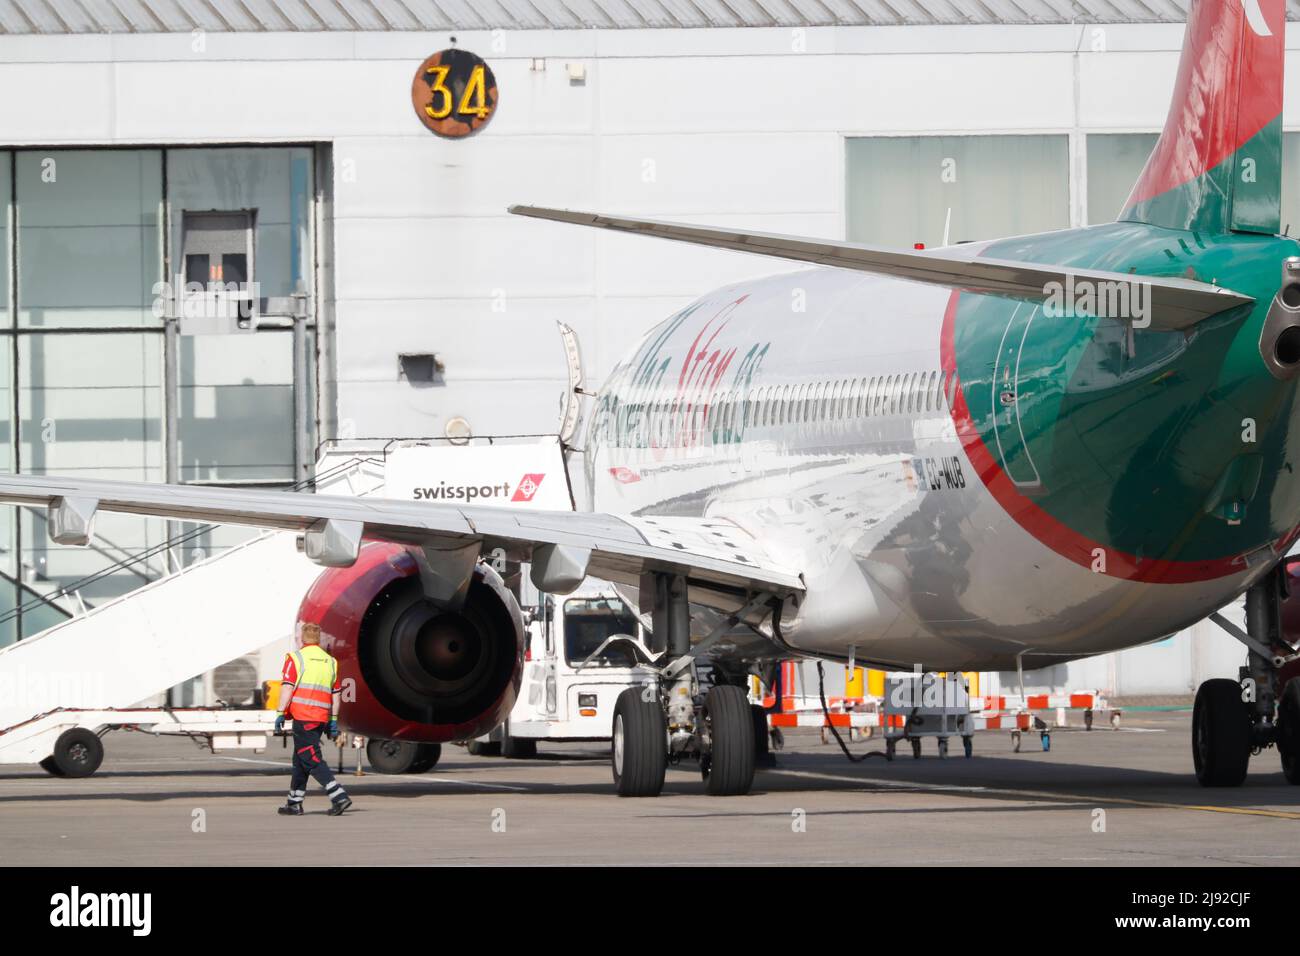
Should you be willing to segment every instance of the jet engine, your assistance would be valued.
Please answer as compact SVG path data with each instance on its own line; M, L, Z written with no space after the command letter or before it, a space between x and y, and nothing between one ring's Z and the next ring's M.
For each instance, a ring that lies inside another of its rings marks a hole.
M467 739L484 734L504 720L515 701L520 686L526 633L518 603L493 569L481 563L476 566L462 604L455 606L428 598L416 555L401 545L380 542L364 543L356 562L348 568L329 568L318 577L300 605L299 622L320 624L323 648L338 659L343 690L340 721L349 731L378 738L434 743Z

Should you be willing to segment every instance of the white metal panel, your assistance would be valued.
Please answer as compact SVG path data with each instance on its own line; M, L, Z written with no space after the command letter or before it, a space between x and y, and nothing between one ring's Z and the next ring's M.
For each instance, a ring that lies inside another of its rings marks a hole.
M543 134L526 138L481 135L466 143L452 142L425 135L417 139L399 136L338 138L334 143L336 220L400 216L404 218L447 217L500 217L509 204L522 201L521 197L553 196L553 203L578 208L595 200L596 157L591 136Z
M1173 89L1178 58L1176 52L1144 53L1107 52L1080 55L1079 121L1082 127L1115 130L1157 131L1163 127Z
M51 143L69 140L69 131L76 130L77 139L111 140L116 135L112 122L116 96L113 84L113 67L105 62L70 67L44 64L0 64L0 125L5 143Z
M342 219L335 224L336 294L339 299L445 298L472 298L490 301L498 289L510 296L571 295L590 289L593 277L592 237L573 236L575 241L557 244L530 223L502 213L499 217L458 219L451 223L435 218ZM454 240L447 241L449 225L454 226Z
M364 135L408 129L415 120L408 91L413 71L412 63L336 61L327 65L314 61L213 62L193 57L189 61L119 64L115 72L116 93L113 137L146 142L245 142L262 140L329 139L344 135ZM202 96L177 96L179 90L207 91L213 106L205 109ZM64 68L73 80L89 66L79 65ZM53 99L42 90L37 99ZM217 104L234 104L230 109Z
M782 131L743 133L717 133L698 136L602 135L599 191L606 209L651 211L657 217L825 213L838 214L841 204L842 187L835 176L843 146L842 137L829 133L807 133L793 137Z
M767 257L716 249L707 249L640 236L602 234L600 238L601 280L605 288L616 289L622 295L680 294L695 297L723 285L746 279L799 270L800 264L776 261ZM709 216L707 224L726 228L771 230L782 234L838 240L839 216L833 213ZM646 270L647 257L653 257L655 270ZM676 248L650 248L651 245L665 245ZM686 221L699 222L701 217L692 216ZM553 241L569 241L557 234ZM583 231L570 225L570 231Z

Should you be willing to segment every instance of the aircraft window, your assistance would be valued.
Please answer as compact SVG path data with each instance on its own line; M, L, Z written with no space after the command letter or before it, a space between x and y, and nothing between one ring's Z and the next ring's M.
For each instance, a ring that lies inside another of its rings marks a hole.
M915 413L918 409L917 397L918 398L918 387L919 374L914 372L909 376L907 387L907 413Z
M886 416L892 413L891 410L893 398L893 394L894 376L890 375L885 377L882 393L881 410L881 414Z
M878 396L878 378L874 376L868 379L866 407L866 415L872 417L876 414L875 403Z
M931 372L929 383L928 398L928 403L931 410L937 411L940 405L938 387L938 383L940 378L938 370Z

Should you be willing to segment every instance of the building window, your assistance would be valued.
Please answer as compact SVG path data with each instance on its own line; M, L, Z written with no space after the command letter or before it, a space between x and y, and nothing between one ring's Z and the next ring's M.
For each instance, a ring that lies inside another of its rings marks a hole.
M152 307L155 284L162 279L162 250L160 239L162 188L162 154L155 150L79 150L71 151L21 151L15 157L16 202L18 222L18 326L25 328L83 328L159 326Z
M847 234L850 241L906 248L922 242L928 247L942 244L946 226L950 243L991 239L1069 227L1068 137L1064 135L988 135L982 136L861 137L848 139L846 161L847 183Z
M7 263L0 267L0 431L5 441L0 470L165 481L172 463L180 480L290 485L299 479L295 387L303 389L306 409L315 409L314 373L295 383L295 341L309 370L315 350L314 232L316 147L254 147L0 150L0 209L0 245ZM104 513L96 522L96 538L89 549L60 548L48 542L43 509L0 509L0 645L51 624L52 606L13 611L21 602L70 584L90 604L136 587L163 572L162 556L112 570L121 560L162 543L186 525ZM206 329L224 334L191 335L182 320L176 341L177 387L169 396L163 376L167 318L181 316L186 282L250 288L234 305L255 294L254 321ZM246 528L197 536L175 553L203 558L248 536ZM170 460L164 428L170 407L178 422L175 460ZM307 412L307 448L314 447L314 416Z
M1089 134L1086 139L1087 201L1087 224L1094 225L1116 221L1158 138L1156 133L1135 133L1131 134Z

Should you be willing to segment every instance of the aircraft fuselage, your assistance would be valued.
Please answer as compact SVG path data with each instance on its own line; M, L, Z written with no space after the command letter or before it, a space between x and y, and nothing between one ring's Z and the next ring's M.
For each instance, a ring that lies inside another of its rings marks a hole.
M1300 244L1279 236L1205 235L1127 222L964 246L963 254L1133 273L1137 284L1125 318L1103 318L1071 289L1062 309L1009 298L963 293L833 269L817 269L731 285L705 296L651 330L609 377L593 408L585 447L592 509L614 513L726 517L751 531L780 561L804 573L807 597L783 613L781 636L797 650L906 667L981 669L1044 665L1157 639L1195 622L1239 595L1290 548L1300 520L1300 482L1293 447L1298 426L1293 384L1271 376L1260 355L1260 334L1285 258L1300 254ZM1255 297L1256 304L1211 317L1185 332L1145 328L1141 275L1179 276L1215 283Z

